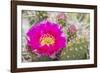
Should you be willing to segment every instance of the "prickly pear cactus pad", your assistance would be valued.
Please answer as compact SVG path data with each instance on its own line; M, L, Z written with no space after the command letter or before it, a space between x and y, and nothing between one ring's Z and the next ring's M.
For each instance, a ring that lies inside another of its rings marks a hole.
M70 60L80 60L89 59L90 57L89 53L90 43L90 14L88 13L69 12L56 12L42 11L26 10L22 10L21 15L22 13L22 29L21 34L22 32L21 39L22 37L21 54L22 54L21 58L22 62L31 62L48 61L53 61Z

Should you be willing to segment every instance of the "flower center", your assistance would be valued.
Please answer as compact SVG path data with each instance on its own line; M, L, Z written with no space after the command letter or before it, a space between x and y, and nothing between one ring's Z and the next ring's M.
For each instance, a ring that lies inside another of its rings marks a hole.
M40 37L40 42L42 46L45 45L49 45L47 46L54 44L55 42L55 40L53 36L49 34L45 34Z

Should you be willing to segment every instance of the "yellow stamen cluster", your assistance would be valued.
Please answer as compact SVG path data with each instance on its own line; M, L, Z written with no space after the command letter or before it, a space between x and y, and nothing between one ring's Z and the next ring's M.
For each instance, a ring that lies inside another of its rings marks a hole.
M55 39L52 35L48 34L44 34L44 35L40 37L40 43L43 47L43 45L49 45L47 46L54 44L55 43Z

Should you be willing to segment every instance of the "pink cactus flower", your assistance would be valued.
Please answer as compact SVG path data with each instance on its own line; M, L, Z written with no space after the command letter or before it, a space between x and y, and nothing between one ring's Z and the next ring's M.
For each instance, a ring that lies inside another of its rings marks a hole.
M76 33L77 31L77 29L75 25L74 24L70 24L72 25L69 25L68 30L66 30L72 34Z
M59 19L61 19L65 20L67 18L64 13L61 13L57 15L58 20Z
M33 52L42 56L51 56L59 52L59 51L65 47L66 47L66 45L67 41L65 36L60 27L59 24L54 23L47 20L44 20L38 23L34 24L33 25L28 31L26 34L27 34L27 45L31 47L32 52Z

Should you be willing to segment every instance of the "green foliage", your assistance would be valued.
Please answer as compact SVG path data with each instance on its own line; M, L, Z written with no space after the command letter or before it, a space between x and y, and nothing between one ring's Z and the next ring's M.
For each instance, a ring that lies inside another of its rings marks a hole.
M48 16L46 11L36 11L37 19L39 21L40 21L47 18Z
M38 58L36 54L34 53L30 53L32 60L33 61L38 61Z
M33 19L30 21L30 25L32 25L35 21L35 19Z
M41 56L43 57L39 57L38 60L41 61L52 61L52 59L51 58L46 56Z
M62 60L79 60L77 59L81 60L79 59L85 59L89 58L88 55L88 42L85 40L81 38L82 39L78 39L80 40L76 42L77 41L73 42L69 42L66 48L65 47L61 53L60 58Z
M60 26L65 26L66 22L66 21L62 19L58 19L58 23L62 25Z

